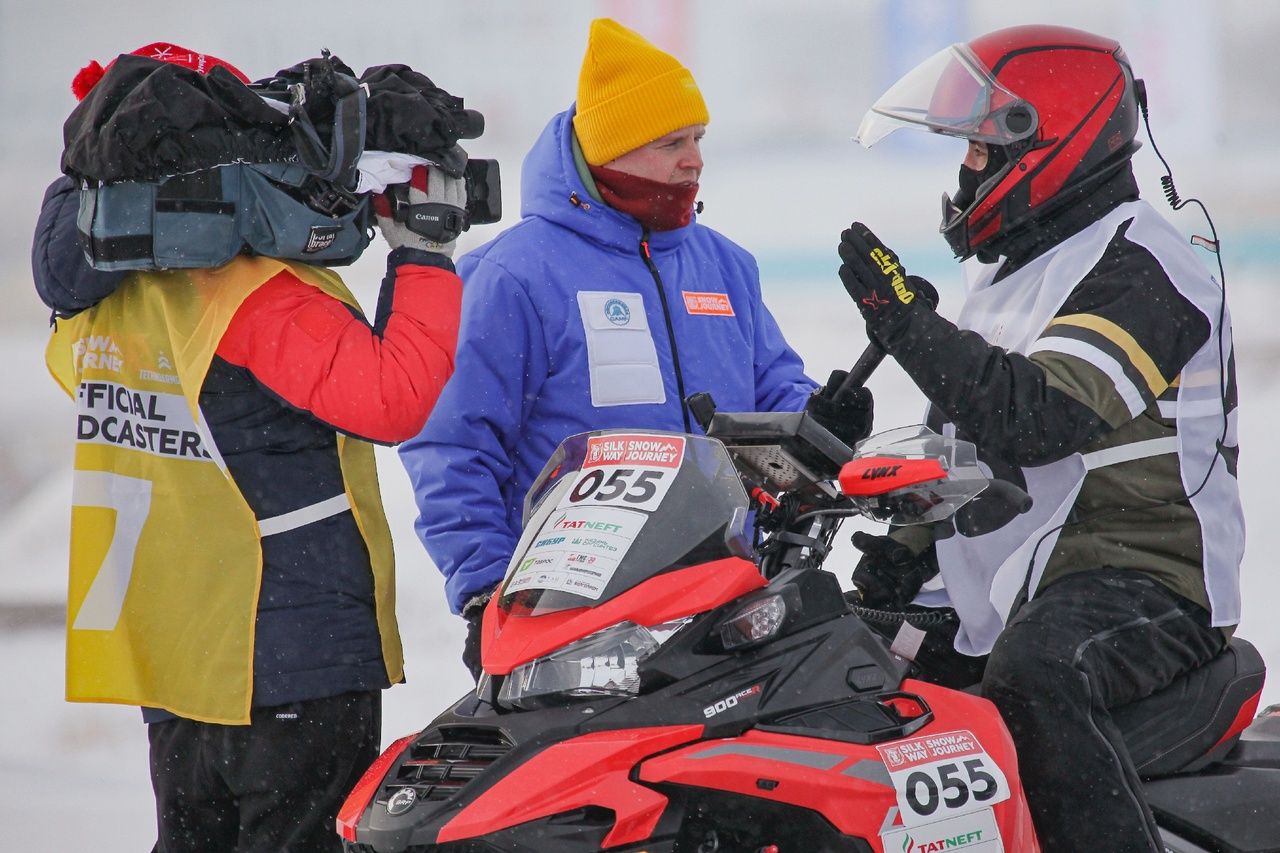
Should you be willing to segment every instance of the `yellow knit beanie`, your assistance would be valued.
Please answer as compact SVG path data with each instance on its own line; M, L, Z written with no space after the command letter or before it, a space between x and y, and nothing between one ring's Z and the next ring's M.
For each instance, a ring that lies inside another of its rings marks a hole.
M660 50L640 35L608 18L592 20L587 48L580 74L574 127L586 161L591 165L601 165L677 129L710 121L708 111L691 73L672 56Z

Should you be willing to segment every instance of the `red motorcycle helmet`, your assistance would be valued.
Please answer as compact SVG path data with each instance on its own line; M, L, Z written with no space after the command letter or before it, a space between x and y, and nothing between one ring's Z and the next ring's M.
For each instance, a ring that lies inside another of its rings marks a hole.
M868 148L900 126L939 133L1002 148L1004 163L984 180L962 209L944 194L941 231L959 259L966 259L999 238L1026 227L1070 197L1071 191L1116 172L1136 151L1139 113L1135 81L1125 52L1116 41L1071 28L1043 25L1028 25L999 30L942 50L900 79L867 111L855 139Z

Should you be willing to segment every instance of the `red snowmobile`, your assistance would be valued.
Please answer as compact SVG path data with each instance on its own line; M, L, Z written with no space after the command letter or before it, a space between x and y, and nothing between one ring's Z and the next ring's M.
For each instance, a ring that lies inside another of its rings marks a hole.
M628 851L709 853L713 851L1038 852L1011 740L994 706L978 696L913 679L911 662L892 654L821 566L842 518L857 514L897 524L938 521L973 499L1030 503L1018 489L983 477L972 445L913 426L867 439L855 454L805 414L715 414L704 436L630 430L576 434L561 444L528 494L523 537L483 621L483 675L477 687L419 732L392 743L352 791L337 820L348 851ZM1280 850L1280 713L1254 718L1264 677L1261 658L1238 639L1214 662L1163 692L1119 713L1171 852Z

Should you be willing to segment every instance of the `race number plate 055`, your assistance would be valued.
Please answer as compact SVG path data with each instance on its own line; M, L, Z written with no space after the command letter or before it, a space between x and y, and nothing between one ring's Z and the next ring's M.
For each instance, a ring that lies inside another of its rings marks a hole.
M892 742L876 746L892 779L903 825L911 827L983 809L1009 798L1010 794L1005 776L975 737L968 730L958 730Z
M650 512L659 506L675 478L684 456L685 442L684 437L635 434L611 434L590 438L581 470L574 485L561 501L560 508L613 506Z

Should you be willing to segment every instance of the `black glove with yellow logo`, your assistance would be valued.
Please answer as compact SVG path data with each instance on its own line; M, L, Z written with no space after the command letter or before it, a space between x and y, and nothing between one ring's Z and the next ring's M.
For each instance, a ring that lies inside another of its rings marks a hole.
M838 273L843 284L866 321L869 337L883 349L889 350L892 342L903 329L914 312L921 310L931 310L937 303L937 292L929 282L917 276L907 276L896 254L888 248L862 223L854 222L842 235L838 250L842 263Z

